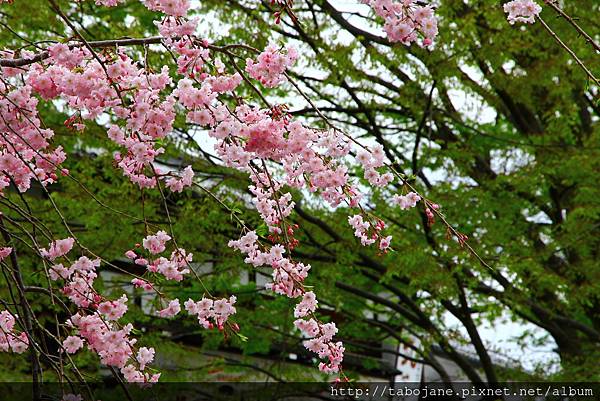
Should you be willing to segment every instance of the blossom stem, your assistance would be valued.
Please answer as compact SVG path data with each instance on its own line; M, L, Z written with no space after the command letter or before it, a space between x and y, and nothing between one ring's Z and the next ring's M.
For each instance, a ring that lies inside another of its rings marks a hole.
M600 81L593 74L578 56L575 54L573 50L568 47L558 36L546 23L541 17L537 17L544 28L556 41L561 47L567 51L572 58L581 68L585 72L589 79L593 81L596 86L600 87Z
M546 4L547 4L553 9L563 18L574 27L575 30L598 52L600 52L600 44L595 41L585 30L578 25L572 17L565 13L563 9L561 9L556 0L546 0Z

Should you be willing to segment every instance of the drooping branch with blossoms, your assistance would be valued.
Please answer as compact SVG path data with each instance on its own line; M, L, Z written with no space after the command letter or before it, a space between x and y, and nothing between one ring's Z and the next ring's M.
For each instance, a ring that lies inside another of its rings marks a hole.
M161 170L156 159L166 151L160 144L172 133L177 114L184 114L186 123L205 128L216 142L215 149L223 164L249 176L251 201L266 226L269 237L261 239L254 229L245 226L238 239L232 239L228 245L245 255L245 262L253 267L270 266L273 278L267 289L298 301L294 313L294 324L306 338L303 346L320 357L319 370L345 377L342 369L344 345L334 339L338 330L334 322L324 323L318 316L318 288L309 292L304 284L311 266L293 258L291 253L299 244L293 233L299 228L291 220L295 205L289 187L316 195L333 208L343 205L353 210L347 221L363 246L373 245L382 253L392 250L392 237L385 234L386 223L360 203L366 194L350 177L348 163L360 165L371 188L386 188L396 180L407 191L392 195L393 203L404 210L421 206L430 226L439 218L451 236L490 269L459 232L447 222L438 204L430 200L388 162L382 145L365 146L330 123L327 129L313 128L296 118L282 105L271 105L261 94L261 87L276 88L291 80L289 72L300 55L294 47L270 44L262 51L241 43L219 46L196 36L198 19L188 17L190 2L186 0L144 0L143 5L160 16L155 22L160 37L88 41L54 0L49 1L52 8L72 31L73 39L45 47L40 52L4 49L0 63L0 134L0 195L12 185L22 194L38 182L44 191L59 180L75 178L62 166L68 156L54 138L54 132L44 124L38 110L41 102L62 101L71 115L64 124L85 136L86 125L106 114L111 116L105 135L121 150L113 155L115 166L137 189L158 191L163 199L165 190L179 193L194 188L195 173L190 165L175 172ZM138 347L133 325L118 323L128 310L126 295L113 299L94 289L98 269L106 262L86 249L74 235L62 239L49 236L47 244L36 244L35 249L45 268L50 287L56 286L76 310L65 323L61 344L65 354L73 354L85 347L96 354L102 364L119 369L126 382L155 383L161 375L150 367L155 355L154 347ZM198 278L192 266L192 254L179 247L173 233L153 227L141 243L122 252L132 263L145 269L144 275L131 278L132 285L157 294L162 305L157 314L165 319L181 313L180 299L169 299L161 290L159 282ZM383 28L390 42L432 47L439 30L433 6L410 0L388 1L364 1L384 23ZM240 327L229 319L236 313L236 297L217 299L208 293L201 299L183 301L185 310L205 329L216 329L235 335ZM39 352L30 328L15 331L15 323L22 314L2 311L0 350L21 353L28 349ZM128 50L128 46L162 45L176 59L176 72L165 66L156 72ZM505 4L509 22L534 23L542 8L532 1L517 0ZM242 98L240 87L247 83L259 96L257 103ZM14 254L14 244L8 242L0 251L0 262ZM253 53L241 69L237 49ZM96 0L97 4L109 7L119 5L120 0ZM284 3L275 23L279 23L283 11L292 11L293 3ZM73 248L80 248L82 256L71 261ZM597 85L593 73L586 70Z
M170 95L164 91L172 82L165 68L158 75L137 67L124 51L97 53L95 45L84 40L55 2L50 4L84 43L78 46L59 44L50 46L45 54L24 57L32 63L13 62L13 67L4 67L3 89L7 116L3 130L12 135L5 147L13 152L3 154L3 179L7 187L12 179L23 193L35 180L46 186L58 179L54 172L67 157L58 147L53 153L43 153L50 145L51 131L42 129L36 111L37 100L31 96L36 92L44 100L63 98L76 114L66 121L74 130L84 131L86 120L93 120L108 110L126 123L109 125L107 136L127 151L115 154L115 162L129 180L143 189L160 187L160 180L172 191L179 192L192 184L193 172L186 167L179 178L160 173L152 164L164 150L155 145L171 131L177 104L187 111L187 122L212 127L210 135L219 140L218 153L226 165L251 174L254 202L274 240L284 244L272 249L293 249L293 228L286 220L293 208L290 193L281 193L283 185L270 173L265 160L283 162L288 175L287 184L299 188L308 185L312 191L322 191L324 198L335 206L348 196L348 202L356 205L357 190L347 184L346 169L337 160L349 152L348 144L331 131L320 132L304 127L276 109L264 110L241 103L232 111L218 100L219 94L231 92L243 81L240 72L228 76L216 62L216 75L210 76L201 68L210 60L209 43L192 36L196 21L181 19L187 14L188 2L146 2L148 9L164 12L167 16L158 24L162 43L177 55L178 73L184 76ZM82 257L68 268L61 263L50 266L50 280L65 280L62 292L79 308L97 310L91 314L77 313L68 322L80 336L68 336L62 343L68 353L74 353L85 344L100 356L102 363L119 368L127 381L154 382L160 375L143 373L154 349L141 348L135 358L135 340L129 338L131 324L120 328L115 322L127 312L126 296L113 301L105 299L94 290L95 271L102 261ZM249 76L268 86L275 86L285 79L283 73L296 57L291 47L284 57L273 45L259 56L256 63L248 60L246 70ZM169 259L162 257L151 262L129 250L125 255L138 265L146 266L149 273L159 273L170 279L179 281L190 269L186 268L192 259L183 249L176 249ZM299 273L293 273L295 263L274 259L270 263L274 269L274 290L293 298L306 295L301 283L310 267L300 267ZM330 343L336 330L334 323L322 324L310 319L318 327L319 341L307 346L330 362L321 365L322 370L337 372L343 355L341 343ZM197 315L203 326L212 328L211 317L221 330L229 315L235 312L232 297L228 302L203 300L196 303L190 299L185 306L189 313ZM74 237L52 241L47 249L40 249L40 255L52 263L69 252L75 241ZM172 238L160 231L144 239L143 246L153 255L165 250L164 243ZM157 314L162 317L172 317L180 311L179 300L173 300ZM149 279L135 278L132 284L149 290L155 287ZM25 76L25 86L9 81L16 76ZM380 245L383 250L389 246L389 239ZM107 345L121 344L109 350ZM318 334L305 328L304 333ZM62 168L63 176L70 173ZM34 60L45 60L41 65Z

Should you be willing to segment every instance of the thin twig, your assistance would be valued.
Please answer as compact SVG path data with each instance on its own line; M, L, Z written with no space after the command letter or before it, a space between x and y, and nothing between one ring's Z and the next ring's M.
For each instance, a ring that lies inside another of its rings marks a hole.
M546 30L556 41L561 47L569 53L569 54L587 75L595 84L596 86L600 87L600 82L574 52L574 51L567 46L558 36L546 23L541 17L538 17L539 21Z

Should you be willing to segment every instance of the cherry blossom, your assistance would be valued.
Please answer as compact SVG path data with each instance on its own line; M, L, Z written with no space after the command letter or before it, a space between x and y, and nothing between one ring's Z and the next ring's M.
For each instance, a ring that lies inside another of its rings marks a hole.
M361 2L369 5L379 17L383 18L385 22L384 26L384 30L387 34L390 42L399 42L408 45L417 41L420 36L423 47L431 45L438 34L438 24L433 8L429 5L422 5L422 2L418 2L414 0L361 0Z
M29 340L25 332L17 333L15 330L16 316L7 310L0 311L0 352L6 352L11 351L19 354L25 352L29 346Z
M135 278L131 280L131 282L135 287L145 289L143 290L150 291L154 288L151 283L145 280L137 278Z
M133 383L156 383L160 377L161 373L152 374L138 370L132 363L120 369L126 381Z
M391 240L392 240L392 236L387 236L385 237L380 239L379 245L379 249L383 251L387 250L390 246Z
M250 231L237 240L230 241L229 246L238 250L247 255L246 262L258 267L269 264L273 269L273 283L268 283L265 287L277 293L293 298L303 297L294 312L296 317L304 317L314 312L318 303L314 292L307 292L304 288L303 283L307 276L311 266L296 262L284 257L285 249L280 245L275 245L267 249L262 250L257 241L258 237L254 231ZM310 338L303 343L308 350L317 353L319 357L329 361L328 363L319 363L319 369L324 372L332 373L339 372L343 358L344 348L341 342L333 343L332 338L338 332L334 323L322 323L311 317L309 320L297 319L293 324Z
M315 311L317 307L317 302L315 294L311 291L304 293L303 297L301 302L296 305L294 312L294 316L297 318L306 316Z
M140 366L140 370L144 370L146 365L150 363L154 360L155 351L154 348L140 347L137 354L136 358Z
M199 301L196 302L189 298L184 304L185 308L189 315L193 315L197 316L199 322L204 328L209 329L213 328L213 322L221 330L223 330L225 324L230 316L236 313L236 308L232 306L236 303L236 296L232 296L228 299L219 299L215 300L208 298L203 298Z
M98 312L102 314L104 318L110 321L114 321L120 319L126 313L128 308L127 303L128 299L124 294L118 300L112 301L106 301L99 304L97 308Z
M394 195L392 199L393 203L397 204L403 210L415 207L417 203L421 200L421 197L417 194L413 192L409 192L408 194L404 195Z
M154 235L150 235L143 239L143 247L153 254L157 254L162 252L166 249L164 244L172 238L164 231L159 231Z
M181 310L180 304L178 299L174 299L169 302L167 307L157 312L158 316L165 318L168 318L173 317L178 314Z
M508 13L507 19L510 24L514 24L517 22L527 23L531 24L535 22L535 17L537 17L543 8L534 1L532 0L514 0L504 4L503 8L506 13Z
M65 255L72 249L74 242L74 238L70 237L63 239L54 241L49 244L49 250L44 249L40 249L40 252L42 255L50 260L53 260L61 256Z
M12 181L20 192L29 190L32 180L38 181L44 186L54 183L58 177L54 171L67 157L60 146L51 150L49 141L54 135L54 131L42 127L37 112L38 99L34 97L32 86L13 87L3 78L0 82L0 91L3 95L0 99L0 113L3 117L0 121L0 179L0 194ZM0 74L9 77L20 70L1 68Z
M98 5L103 5L109 7L117 6L118 4L123 2L125 0L95 0L95 3Z
M126 380L143 383L156 382L161 374L150 374L141 372L145 369L125 368L128 362L135 359L133 355L137 340L128 337L134 327L130 324L120 327L117 321L124 316L128 309L127 303L128 299L124 293L118 300L105 299L94 288L94 282L97 277L96 269L100 266L100 260L82 256L67 267L62 264L55 264L50 268L49 277L55 281L64 280L63 293L76 305L82 309L68 319L67 326L76 331L78 335L70 335L63 342L64 349L69 353L74 353L83 347L84 342L88 344L88 349L96 353L103 364L117 367L128 372L124 376ZM50 249L58 249L51 255L66 254L72 245L72 241L58 240L51 244ZM25 336L24 345L28 344Z
M4 247L0 248L0 261L1 261L5 258L12 252L12 248L10 247Z
M182 192L184 188L192 185L192 181L194 176L194 173L190 165L182 171L180 178L171 177L166 180L165 184L171 191L176 192Z
M380 233L385 227L385 223L381 220L376 220L374 225L369 218L365 221L363 214L356 214L358 215L349 216L348 221L352 228L354 228L354 235L360 239L363 246L370 245L382 240L380 234ZM384 240L384 244L383 248L380 243L380 249L387 249L391 240L391 236Z
M82 339L80 337L76 336L68 336L63 342L62 344L65 349L67 353L73 354L74 353L78 350L83 347L84 344Z
M385 157L382 145L375 145L370 151L366 150L359 151L356 157L357 161L364 167L364 177L374 186L381 187L385 187L395 179L391 172L387 172L381 175L376 169L385 165Z
M254 78L260 81L265 87L274 87L286 80L284 73L286 69L292 66L298 57L298 53L294 47L289 46L283 51L279 49L276 45L271 44L257 57L256 61L249 59L246 60L246 71Z
M89 349L97 354L103 364L120 368L124 368L127 363L133 355L133 347L137 341L128 337L134 327L130 323L121 328L114 322L110 322L103 319L98 313L88 314L77 313L70 318L68 323L79 332L79 336L86 340Z
M147 8L154 11L159 11L171 16L182 17L187 15L188 10L190 6L190 0L144 0L144 3Z

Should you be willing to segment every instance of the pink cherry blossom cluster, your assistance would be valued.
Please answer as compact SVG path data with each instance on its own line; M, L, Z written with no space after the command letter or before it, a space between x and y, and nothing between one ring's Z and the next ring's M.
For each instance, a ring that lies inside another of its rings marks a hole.
M302 299L296 306L294 312L294 316L297 318L306 316L316 311L317 306L318 302L315 295L313 291L309 291L304 293Z
M273 245L269 249L261 250L256 232L250 231L237 240L230 241L229 246L238 250L247 256L245 261L257 267L269 264L273 270L272 277L274 282L266 284L266 288L290 298L303 297L295 308L294 315L297 319L293 324L310 338L302 343L309 350L317 354L321 358L329 361L319 363L319 369L324 372L335 373L340 371L343 358L344 348L341 342L334 343L332 340L337 330L335 323L323 323L311 316L307 321L306 317L314 315L318 302L314 293L305 289L303 283L307 276L310 266L292 260L283 256L285 252L284 247L279 244Z
M318 302L314 293L310 291L304 293L301 302L295 307L294 316L300 319L294 320L294 325L309 339L304 341L303 344L307 349L317 354L320 358L328 360L328 363L321 362L319 365L320 370L327 373L334 373L339 371L345 350L343 346L342 342L332 342L333 336L339 331L334 323L321 323L312 316L316 309Z
M166 16L160 20L154 22L163 38L164 42L174 54L178 55L177 60L177 72L182 75L191 78L196 78L205 79L208 75L202 71L206 62L209 58L208 41L204 40L200 41L201 46L195 46L196 39L193 35L196 30L200 18L185 18L190 6L189 0L145 0L144 4L151 10L164 12Z
M164 231L159 231L154 235L149 235L142 240L143 247L147 250L152 254L158 254L166 250L166 243L172 238Z
M54 241L49 244L49 250L44 249L40 249L41 255L47 258L51 261L61 256L65 255L72 249L74 242L73 238L70 237L68 238Z
M170 16L178 17L182 17L186 16L188 11L190 7L190 0L142 0L145 6L149 9L153 11L157 11L161 12Z
M67 353L72 354L76 353L79 349L83 348L84 344L84 343L81 337L75 336L68 336L62 343L63 347Z
M181 177L171 177L165 180L165 185L173 192L183 192L184 187L188 187L192 185L194 176L193 170L191 166L187 166L181 173Z
M227 165L249 173L253 184L250 189L254 196L253 202L272 233L283 234L284 229L279 226L292 211L294 204L289 193L280 193L284 183L297 188L307 187L312 192L319 192L323 199L335 207L348 198L348 194L358 194L357 190L348 184L347 168L339 161L350 152L350 145L332 131L316 131L305 127L298 122L279 117L277 110L261 110L243 105L237 107L235 117L218 109L214 112L215 120L210 135L219 140L216 150ZM265 168L258 169L252 166L251 161L256 159L271 159L282 163L285 175L282 183ZM350 201L355 205L358 200L358 195L354 195Z
M214 326L213 321L221 332L224 330L224 326L230 316L236 313L236 308L232 306L236 303L236 296L232 296L228 299L214 299L203 297L200 301L196 302L190 298L183 304L189 315L193 315L197 316L199 323L206 329L212 329ZM164 318L170 318L176 316L181 310L179 299L175 299L168 302L167 307L157 312L157 315ZM239 331L239 326L235 323L231 326L234 331Z
M193 254L189 253L189 254L183 249L180 248L173 251L168 259L164 257L160 257L148 263L147 266L148 271L162 274L167 280L182 281L184 276L190 272L189 268L189 264L192 260ZM135 261L139 263L139 260Z
M143 279L137 278L135 278L131 280L132 286L133 284L135 288L141 288L147 291L151 291L154 290L154 286L148 281Z
M119 320L126 313L128 308L127 303L128 299L127 299L126 295L122 295L119 299L111 301L105 301L99 304L97 309L99 313L103 315L106 320L113 321Z
M164 276L167 280L182 281L185 275L190 273L189 264L193 259L193 253L187 253L185 249L179 248L172 251L168 259L162 256L152 260L139 256L135 251L130 250L125 253L125 256L134 261L135 264L146 267L149 272L158 273ZM148 235L142 242L143 246L150 254L155 255L162 253L166 250L166 243L172 239L165 231L159 231L154 235ZM140 287L152 288L151 284L135 278L133 284Z
M349 216L348 220L354 231L355 236L361 239L361 244L365 246L373 244L377 242L380 250L386 252L390 246L392 238L391 236L383 236L379 234L385 227L385 223L381 220L376 218L372 218L361 209L361 214ZM377 169L385 166L385 155L383 147L379 144L369 148L365 148L357 153L356 160L364 167L364 177L372 186L383 188L389 185L395 178L393 174L388 171L382 174ZM392 198L393 203L399 205L402 210L414 207L421 197L413 191L403 195L394 194Z
M49 46L49 65L45 68L37 63L32 66L27 77L28 85L44 99L53 99L59 97L66 100L68 104L82 121L95 119L102 113L110 110L119 118L126 120L125 125L111 124L108 130L108 137L116 144L125 148L126 152L116 152L115 157L118 166L129 179L141 187L153 187L157 185L157 176L167 181L167 186L177 192L192 184L193 173L189 167L182 171L180 180L169 174L163 174L152 165L156 157L165 151L157 142L166 137L172 130L172 125L175 118L175 97L160 95L172 83L167 66L158 73L148 73L124 53L95 55L101 60L102 64L86 49L60 44ZM48 163L50 167L63 161L64 157L58 158L52 163ZM74 127L80 130L85 128L84 123L76 123Z
M97 277L96 268L100 266L100 259L90 260L87 256L82 256L77 260L68 268L61 263L53 265L49 271L49 278L55 281L60 280L65 280L65 285L62 290L63 294L67 296L73 303L80 307L85 308L98 302L101 298L93 289L93 282Z
M514 24L517 22L533 24L536 18L542 10L542 7L538 5L535 1L531 0L513 0L504 4L503 7L504 11L508 14L507 19L510 24Z
M293 46L287 46L284 52L274 44L270 44L257 58L255 61L250 58L246 60L246 71L254 78L260 81L265 87L275 87L286 80L284 73L287 69L293 65L298 58L298 54L296 50Z
M372 147L372 150L362 150L358 152L356 159L364 168L365 172L365 179L367 179L371 185L379 187L385 187L394 180L394 176L390 171L383 174L381 174L375 169L384 166L385 162L385 157L382 145L377 145Z
M48 47L49 58L45 62L32 64L26 76L26 85L21 88L10 88L7 80L2 80L0 91L9 95L0 101L0 111L7 116L0 125L0 131L4 133L0 139L0 190L13 181L21 191L28 190L31 179L37 179L44 185L54 182L57 176L52 172L66 158L60 147L51 152L45 151L53 134L51 130L41 129L36 113L37 100L31 96L34 91L47 100L59 97L67 101L68 106L77 112L65 123L79 130L84 130L83 120L91 120L110 110L117 117L126 120L124 128L114 123L108 130L109 139L128 150L125 154L116 153L115 158L125 175L142 187L155 187L157 177L165 178L168 187L175 191L181 191L183 187L191 185L191 169L185 169L179 179L166 174L162 175L152 165L154 159L164 151L156 142L172 131L172 124L175 117L173 96L162 97L161 92L171 84L168 68L164 67L160 73L149 73L135 63L123 52L117 51L116 55L109 52L92 55L87 48L59 43ZM146 1L147 6L176 17L184 15L189 7L189 1L170 0L166 1ZM24 69L2 68L2 75L8 78L23 73ZM177 53L183 54L188 46L176 42ZM118 1L99 1L104 5L115 6ZM184 32L178 29L177 34L193 33L195 25Z
M157 312L158 316L165 318L169 318L173 317L178 314L181 310L181 305L180 307L179 299L176 299L169 301L166 308L162 309Z
M371 6L375 13L385 21L384 30L387 34L390 42L400 42L407 45L417 41L421 36L423 46L427 46L431 45L438 34L438 22L433 9L430 5L420 5L421 2L413 0L361 0L362 2Z
M94 282L97 277L96 269L100 266L100 259L92 260L83 255L68 267L64 267L63 263L54 264L50 269L49 276L53 281L64 280L63 293L81 310L68 319L68 326L77 331L79 335L71 335L63 340L63 348L68 353L75 353L87 343L89 349L97 354L103 364L120 368L126 380L130 382L156 382L160 375L143 372L146 363L135 362L134 353L134 346L138 340L129 338L133 327L130 323L121 328L117 322L128 311L127 298L124 294L117 300L104 299L93 287ZM67 254L71 249L74 242L73 238L53 241L49 247L49 252L41 248L40 253L46 258L52 261ZM139 364L138 369L134 363ZM89 313L90 309L95 311Z
M204 60L200 56L204 55L204 52L188 47L185 43L189 40L183 39L177 39L186 36L192 36L197 26L198 19L183 20L179 17L166 16L163 20L153 22L158 29L160 34L165 38L165 42L170 44L179 48L177 53L181 55L178 59L179 73L185 73L185 68L184 67L189 61L193 60L195 64L198 63L198 72L204 64Z
M90 350L98 354L102 363L108 366L114 366L119 368L126 381L138 383L153 383L158 381L161 373L154 373L146 372L146 365L152 361L154 352L152 348L140 348L136 357L134 353L134 346L138 340L129 338L133 327L130 323L120 328L116 322L104 320L98 312L89 315L78 313L69 318L68 324L78 331L80 340L73 338L68 338L62 343L66 350L75 352L86 342ZM142 350L147 350L152 357L143 352Z
M42 127L37 111L38 99L34 97L33 88L29 85L18 87L10 84L10 78L21 72L18 68L0 68L0 94L0 113L2 117L0 121L0 196L4 188L8 187L12 182L21 193L29 190L32 180L40 182L44 186L54 183L57 179L56 168L65 160L66 156L61 147L50 149L50 139L54 136L54 132L50 129Z
M320 358L328 360L328 363L322 362L319 364L319 368L322 372L329 373L335 373L339 372L343 358L345 349L342 342L333 342L332 339L338 330L334 323L321 323L313 318L308 319L297 319L294 323L297 328L305 335L311 338L302 342L307 349L317 354Z
M25 352L29 346L29 340L25 332L22 332L18 334L15 331L16 316L7 310L0 311L0 351L5 352L11 351L19 354Z
M230 316L236 313L236 308L233 306L236 301L236 297L232 295L229 299L221 299L215 300L203 297L201 300L196 302L189 298L184 304L185 308L189 315L196 315L200 324L207 329L211 329L214 327L213 322L219 330L223 330L225 324ZM236 323L233 325L234 330L240 330Z
M182 79L173 93L183 107L188 110L187 121L211 128L209 135L218 140L216 151L226 165L249 173L253 184L250 189L254 196L253 202L272 233L283 234L288 228L279 227L295 206L290 193L280 193L284 185L264 167L255 168L251 162L257 159L269 159L283 163L286 184L299 188L307 186L314 192L320 191L323 198L336 207L350 196L349 202L355 206L359 198L358 191L348 184L347 168L339 161L351 151L348 142L338 133L331 131L318 131L304 127L301 123L294 121L280 108L260 109L243 104L232 111L215 101L217 95L223 91L233 91L241 81L239 74L229 75L222 74L215 77L205 76L200 88L190 79Z
M0 261L1 261L7 257L12 252L12 248L10 247L4 247L0 248Z
M304 293L303 287L299 285L307 278L310 265L305 265L299 262L294 262L287 258L283 257L286 248L279 244L273 245L268 251L263 251L259 248L258 237L255 231L250 231L243 236L238 240L231 240L228 245L247 255L245 262L251 264L255 267L269 265L273 268L272 277L274 282L266 284L266 288L272 290L277 293L283 295L293 298L300 296Z
M229 317L236 312L234 306L236 299L233 295L228 299L218 299L204 298L200 301L196 302L190 299L183 304L190 315L196 315L201 325L205 328L210 329L214 327L213 321L221 331ZM162 257L150 261L140 256L133 250L127 251L125 255L139 265L146 266L149 272L162 274L168 280L182 281L184 275L190 273L189 265L192 261L192 255L181 248L177 248L171 254L170 259ZM172 239L165 231L159 231L155 234L146 236L142 242L142 246L151 254L156 255L165 251L167 242ZM180 313L181 307L179 299L169 300L166 307L157 311L157 315L164 318L171 318ZM148 279L136 278L131 281L134 286L148 290L156 290L155 285ZM239 327L233 323L232 328L237 331Z
M357 214L353 216L348 216L348 221L351 226L355 230L354 233L356 237L360 238L362 246L367 246L379 242L379 249L383 251L387 250L389 248L392 238L391 236L383 237L379 233L385 228L385 224L381 219L376 219L374 223L370 217L365 214ZM362 216L366 215L366 221Z
M419 195L412 191L404 195L397 195L397 194L393 196L392 201L394 204L399 205L402 210L405 210L410 208L414 208L421 199Z

